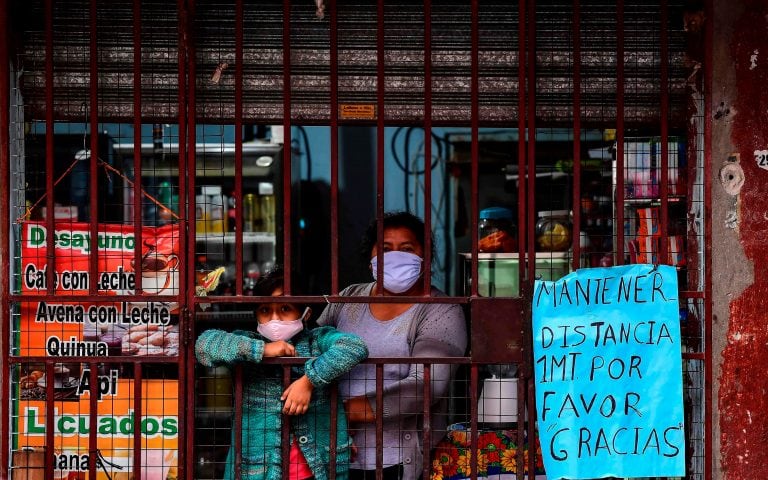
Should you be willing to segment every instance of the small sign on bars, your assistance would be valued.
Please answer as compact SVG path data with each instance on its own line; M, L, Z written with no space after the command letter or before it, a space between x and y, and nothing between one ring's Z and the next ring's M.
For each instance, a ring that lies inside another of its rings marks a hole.
M376 105L372 104L339 104L339 116L341 120L376 120Z

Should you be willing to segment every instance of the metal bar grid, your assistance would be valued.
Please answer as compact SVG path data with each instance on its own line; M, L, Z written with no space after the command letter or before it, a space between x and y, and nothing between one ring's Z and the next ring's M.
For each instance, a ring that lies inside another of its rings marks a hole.
M518 83L517 96L518 117L517 122L518 136L517 149L518 183L518 193L517 197L518 207L517 211L518 239L518 258L523 262L528 262L528 245L529 233L528 226L530 225L529 212L527 207L528 183L522 179L527 167L526 155L527 151L527 108L526 89L522 87L527 85L527 51L525 38L527 39L526 23L527 11L526 7L527 1L518 1L518 72L517 79ZM518 284L523 285L528 273L525 268L518 268Z
M55 409L55 403L51 401L46 403L46 416L45 422L46 426L45 435L46 441L45 446L54 446L54 431ZM53 478L53 465L54 453L53 448L45 448L45 472L46 478ZM45 362L45 374L47 378L54 378L54 370L55 364L52 362ZM46 382L46 398L55 398L53 382Z
M669 95L668 89L669 79L669 55L668 50L669 40L668 36L669 22L669 14L667 0L661 0L660 5L660 133L661 150L660 157L660 214L659 219L660 241L659 254L662 262L668 258L669 206Z
M338 89L339 82L338 73L339 63L338 46L339 42L338 35L338 23L337 0L330 0L329 4L330 14L329 39L330 43L330 153L330 218L331 232L339 232L339 109ZM336 295L340 292L339 281L339 235L331 235L330 245L331 249L331 294Z
M386 78L385 51L385 32L384 17L385 9L383 0L377 0L376 62L376 194L377 246L376 253L378 265L383 265L383 253L384 235L383 220L385 212L384 192L385 186L384 150L385 118L385 82ZM383 287L384 273L383 268L378 268L376 274L376 294L381 296L384 292ZM380 476L377 472L377 480L381 480ZM377 470L379 465L377 460Z
M525 230L528 235L526 246L527 271L526 273L527 285L532 285L535 278L535 225L536 219L532 216L531 206L535 206L536 176L536 101L537 97L536 66L537 62L536 41L536 0L520 0L527 2L527 33L526 40L528 48L527 53L527 109L526 113L527 127L526 131L527 153L526 161L527 167L527 205L529 209Z
M45 7L45 65L45 92L46 104L52 105L54 96L54 69L53 58L54 44L53 19L54 13L53 0L45 0ZM45 115L45 129L46 157L45 162L47 172L54 172L54 109L47 109ZM46 242L47 260L46 281L49 296L54 294L55 252L53 237L49 235ZM45 220L47 231L54 231L54 215L50 214L54 209L54 200L52 195L47 195L45 203L48 214ZM53 175L47 175L46 180L46 191L51 193L54 189L54 182Z
M471 156L473 160L477 159L479 154L479 77L479 30L478 25L479 5L477 0L472 0L470 13L471 21L471 66L470 89L471 104L470 113ZM470 224L471 246L472 252L478 252L479 196L479 166L478 161L471 161L471 203ZM479 278L479 263L473 260L471 267L471 278L475 279ZM478 282L472 282L470 294L474 297L478 295Z
M282 78L283 120L284 144L289 147L283 149L283 165L282 190L287 193L291 191L292 168L291 130L292 118L292 50L291 28L292 24L290 0L284 0L283 4L282 55ZM292 224L291 215L292 209L290 193L283 196L283 264L285 272L293 272L293 265L291 252ZM292 291L291 275L284 275L284 295L291 295Z
M178 208L182 212L181 223L186 225L188 236L182 235L180 247L186 255L186 265L195 266L196 222L190 220L196 217L195 210L196 206L195 199L197 171L197 94L194 81L197 66L195 38L190 33L196 10L195 0L177 0L178 16L178 91L177 96L178 100L179 164L179 199L186 199L186 208ZM179 478L186 478L194 475L194 453L195 438L193 426L195 425L194 408L194 390L195 372L193 344L190 339L195 338L195 324L191 320L189 309L196 297L194 288L185 288L195 286L195 273L193 268L186 268L186 275L180 275L181 284L180 292L185 292L184 299L185 305L181 308L179 321L181 334L185 338L179 351L181 363L179 367L179 396L180 402L178 415L180 427L179 444L186 446L179 454ZM189 248L186 238L188 238L193 248ZM192 172L187 176L182 172Z
M133 390L134 400L133 404L135 424L141 424L144 411L143 405L144 401L143 392L143 363L137 363L134 366ZM133 454L134 476L136 480L141 480L143 471L142 466L142 442L141 429L134 429L133 442Z
M625 260L624 255L624 247L625 243L624 228L625 216L624 212L625 204L624 193L625 189L624 138L624 117L625 113L624 104L625 77L624 64L625 53L624 11L624 0L617 0L616 7L616 40L617 44L616 83L616 171L620 173L616 175L616 184L615 191L620 193L615 196L616 208L616 219L614 225L616 233L616 242L614 260L615 265L623 265Z
M98 415L99 407L97 389L99 384L98 377L98 364L94 361L87 363L89 370L89 420L89 425L98 425ZM95 459L99 458L98 441L97 433L99 429L91 428L88 433L88 450L90 459ZM88 462L89 478L96 478L97 464L96 460ZM50 426L52 431L54 426L53 418L52 417ZM48 446L55 445L52 441ZM134 409L135 407L135 398L134 400Z
M234 131L235 151L235 202L240 204L240 208L236 208L235 231L235 278L243 278L243 213L244 209L243 184L243 109L242 105L243 87L243 49L244 9L242 0L236 0L235 5L235 111ZM243 289L243 282L237 282L235 290L236 295L242 295Z
M0 42L0 125L8 127L0 128L0 189L4 192L11 192L10 177L10 120L11 100L9 35L10 25L8 14L8 0L1 0L0 5ZM11 289L11 282L8 274L10 270L10 260L9 255L0 255L0 320L10 318L11 311L8 297ZM11 224L10 215L10 195L0 195L0 245L10 245L9 230L6 226ZM0 477L9 478L10 435L2 435L0 442ZM3 372L11 372L6 360L10 353L10 342L3 340L0 344L1 357L0 364ZM10 408L9 402L5 402L5 406L0 411L0 432L10 432L10 415L6 409ZM4 399L10 399L10 381L4 381L0 387L0 397ZM9 335L4 324L0 329L3 334Z
M424 0L424 8L424 86L424 175L424 239L430 238L432 230L432 123L432 51L431 4L430 0ZM424 258L423 265L424 289L425 295L429 295L431 291L431 283L432 271L431 267L433 255L433 246L431 241L426 241L424 247Z
M573 208L572 260L572 270L577 270L581 265L581 243L580 239L581 225L581 184L582 180L581 169L581 137L582 133L581 122L581 13L579 0L574 0L572 7L572 58L573 70L572 74L573 92L573 196L572 204Z
M98 230L99 212L98 205L99 201L98 180L98 171L99 147L98 142L99 122L99 77L98 20L97 15L98 9L96 0L90 0L89 17L90 24L89 29L90 36L89 53L89 104L87 108L89 120L90 140L89 163L90 171L89 208L90 232L91 238L98 238ZM90 256L89 274L91 278L97 278L99 271L99 258L98 249L94 249ZM96 294L96 282L90 282L89 294Z
M134 116L133 125L134 133L133 138L134 152L141 152L142 106L142 67L141 63L142 47L141 14L141 0L133 0L133 33L132 37L133 43L133 78L139 81L133 81L133 108ZM142 196L134 193L133 200L133 211L134 235L137 245L143 245L142 219ZM142 162L141 153L133 155L133 162L135 186L135 192L140 192L142 188ZM133 259L136 275L140 280L142 270L141 251L137 248ZM135 289L140 295L143 291L141 279Z
M529 128L529 135L532 135L534 140L532 142L529 138L528 146L529 145L529 157L533 162L535 151L532 146L535 142L535 129L536 123L535 116L531 114L530 119L526 119L521 115L520 117L524 123L530 125L535 128ZM189 301L189 305L196 305L201 303L214 302L218 300L222 302L231 302L232 299L222 297L220 298L212 298L207 299L193 298ZM332 135L336 136L335 144L336 152L331 155L337 169L338 166L338 134L337 130L338 126L338 122L334 125L332 125ZM473 127L472 137L473 147L473 159L478 157L477 139L478 135L477 132L477 128ZM332 276L335 280L334 281L334 287L333 292L336 293L338 292L338 274L336 266L338 263L338 258L332 263L335 267L332 270ZM289 226L290 222L290 206L286 209L287 213L284 214L284 223ZM286 238L289 240L285 248L286 258L291 256L287 254L290 252L290 235L286 231ZM535 75L535 62L530 62L528 68L528 73L531 75ZM291 115L290 110L290 102L288 102L287 121L284 116L285 125L290 126L290 119ZM521 250L524 250L523 247L525 245L529 246L530 251L533 251L533 242L531 241L524 242L520 242ZM425 127L425 138L428 143L426 144L431 146L430 135L430 129ZM381 102L381 108L378 109L379 114L379 118L384 122L384 116L383 99ZM332 221L336 222L336 226L334 227L334 231L336 231L338 227L337 211L335 208L332 217ZM331 110L336 114L338 113L338 109L337 100L331 102L332 108ZM384 59L382 58L380 63L381 75L381 80L385 80L384 79ZM239 299L234 301L234 303L245 303L256 300L254 297L250 299ZM430 82L426 82L425 85L425 105L429 104L426 98L429 94L427 92L429 88ZM383 146L383 133L379 133L377 136L377 144ZM533 210L526 211L527 217L527 222L533 223L532 216ZM428 303L433 301L429 299L425 299L415 298L413 302L422 303L420 302ZM338 77L335 69L332 69L331 75L335 82L338 82ZM519 96L518 98L525 102L525 96L522 89L520 89ZM478 67L474 64L472 76L474 81L475 77L476 79L477 73L476 68ZM428 58L429 60L430 56L425 54L425 70L428 70L427 64L429 63ZM466 303L468 299L464 298L457 297L457 301L460 303ZM475 84L472 89L472 95L477 95L478 89ZM477 230L476 226L476 219L472 229L473 235L476 235ZM185 155L184 158L192 159L191 164L194 165L194 156ZM530 260L528 264L529 268L535 268L534 261ZM335 298L335 300L348 302L350 299L340 298ZM525 2L521 2L520 10L523 11L525 10ZM290 81L284 83L284 89L289 89ZM530 229L521 229L520 237L523 237L524 235L523 231L530 231ZM380 168L382 169L379 173L379 179L383 178L383 167ZM192 280L193 276L190 274L187 278L189 279L189 283L193 285ZM521 189L521 195L525 199L524 195L527 193L525 189ZM380 16L380 21L381 27L383 30L383 16ZM578 138L581 138L577 135L574 135L574 143L578 142ZM235 142L237 146L242 143L242 139L236 140ZM21 300L27 298L22 296L14 297L17 300ZM335 254L338 247L334 245L332 255ZM191 403L193 400L191 396L187 396L187 401ZM530 192L532 192L534 184L532 180L528 180L532 183L531 184ZM476 185L473 191L473 197L476 195L477 191ZM242 262L238 260L237 265L242 269ZM662 158L666 161L667 154L662 153ZM335 15L335 9L331 9L331 16ZM666 148L665 146L667 142L662 142L662 149ZM476 51L480 50L473 45L473 51L478 52ZM425 29L426 29L430 22L426 20ZM427 50L426 45L429 44L428 39L425 43L425 51ZM574 156L578 155L575 147L574 149ZM238 234L237 238L241 241L242 236ZM429 208L425 208L425 211L429 212L432 210ZM378 191L383 192L383 189L381 185ZM284 152L284 159L286 155L290 158L290 155ZM520 148L525 149L522 141ZM235 84L239 84L242 80L237 80ZM379 85L384 85L385 81L381 81ZM619 135L622 135L622 129L619 129ZM473 247L473 252L476 252L476 247L477 246ZM99 298L95 296L91 299L96 300ZM384 154L380 154L378 158L382 158ZM431 157L431 155L425 155L427 159ZM190 180L193 186L194 188L194 180ZM243 220L238 219L238 225ZM580 78L575 74L574 79ZM521 25L520 29L524 29L524 25ZM662 168L662 172L666 171L666 168ZM533 276L529 274L528 278L533 278ZM616 148L623 148L623 145L621 145ZM473 212L475 212L478 210L474 207ZM427 39L430 37L426 34L425 37ZM425 71L425 77L429 78L428 76ZM616 178L621 178L623 182L622 175ZM577 24L573 28L578 29ZM332 88L332 92L335 92L335 88ZM194 123L194 119L192 119L190 123ZM429 120L425 118L425 122L429 122ZM286 132L290 130L290 128L286 128ZM428 159L425 165L428 165L429 160ZM288 175L286 175L282 178L288 178ZM190 218L193 216L190 210ZM533 239L530 237L525 239L528 240ZM662 185L667 182L661 181ZM524 215L520 215L521 219L525 216ZM61 299L60 295L55 298ZM532 11L535 11L535 8L531 8ZM382 123L382 129L385 124L385 123ZM620 26L618 30L623 30ZM331 50L335 52L335 47ZM241 62L236 62L236 67L239 63ZM189 68L194 69L194 65ZM521 138L525 137L525 135L521 135ZM96 151L93 147L91 151ZM240 150L240 155L242 155L242 150ZM579 231L577 226L575 231ZM477 271L474 272L476 278ZM580 117L577 113L576 118ZM183 94L180 93L180 99ZM663 172L661 176L666 175ZM137 178L140 178L140 175L137 175ZM377 297L376 300L382 300ZM477 291L472 294L476 295ZM428 15L424 17L428 19ZM193 91L190 95L194 95ZM574 109L578 112L578 108ZM194 141L190 144L194 145ZM622 158L621 154L618 158ZM193 187L190 191L194 191ZM238 213L238 215L242 215L242 213ZM92 223L96 222L92 219ZM194 136L194 133L189 134ZM383 193L382 194L382 202L383 200ZM426 256L430 255L428 252ZM336 35L333 32L332 35ZM290 44L290 40L287 42ZM535 100L533 104L535 106ZM331 145L334 145L333 141ZM425 147L430 149L431 147ZM336 189L339 187L336 185ZM579 198L576 195L575 198ZM522 201L520 205L523 205ZM191 338L194 338L193 334ZM314 299L317 300L316 296ZM332 28L332 33L334 30ZM195 227L190 227L193 229ZM474 239L476 242L476 237ZM426 3L429 5L429 2ZM380 36L383 38L383 35ZM429 111L429 108L426 109ZM239 178L242 180L242 177ZM51 282L49 285L53 283ZM284 61L285 63L285 56ZM194 56L191 57L194 58ZM237 99L237 93L236 96ZM191 129L194 130L194 128ZM520 161L523 162L523 160Z
M431 436L432 432L431 419L431 412L432 398L430 386L431 382L431 365L427 363L424 364L423 380L424 384L423 389L423 425L422 423L423 435L422 439L423 443L423 451L427 452L431 452ZM423 478L431 478L431 466L429 461L424 462L423 471Z
M45 84L46 94L46 103L52 104L54 95L53 88L53 19L54 9L52 0L46 0L45 5L46 47ZM54 172L54 161L53 108L46 112L45 120L46 152L46 171ZM55 258L54 239L49 235L46 242L47 262L46 278L48 295L52 295L55 289L54 282ZM46 445L51 447L54 443L53 427L54 409L53 402L47 402L46 407ZM46 228L50 231L54 231L54 202L53 195L48 195L46 199ZM53 467L54 453L52 448L46 448L44 456L45 460L45 472L46 478L53 478ZM52 192L54 187L53 175L48 175L46 179L46 192ZM46 398L54 398L53 382L47 382L46 389ZM47 362L45 370L47 378L53 378L53 364Z

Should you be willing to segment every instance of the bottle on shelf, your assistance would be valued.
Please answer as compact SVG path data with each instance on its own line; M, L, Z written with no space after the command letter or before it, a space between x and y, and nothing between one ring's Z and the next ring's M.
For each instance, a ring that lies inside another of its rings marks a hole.
M262 222L260 212L260 204L257 195L253 193L248 193L244 195L243 202L243 230L246 232L254 232L259 231L262 227Z
M201 189L201 194L196 196L196 232L201 234L210 233L225 233L225 222L227 221L226 208L227 203L226 198L222 193L222 187L218 185L204 185L200 187Z
M255 291L256 283L260 276L261 272L258 263L253 262L246 265L245 272L245 276L243 290L243 294L249 296L255 296Z
M237 206L236 204L235 193L234 190L228 198L227 221L227 231L232 232L236 231Z
M276 229L276 220L275 216L276 212L275 207L275 200L273 184L269 182L260 182L258 187L259 193L259 206L260 214L263 224L263 230L268 233L275 233Z
M158 220L160 225L171 223L173 220L173 208L174 210L173 201L173 188L170 181L165 180L161 182L158 188L158 200L162 205L157 207L158 213Z

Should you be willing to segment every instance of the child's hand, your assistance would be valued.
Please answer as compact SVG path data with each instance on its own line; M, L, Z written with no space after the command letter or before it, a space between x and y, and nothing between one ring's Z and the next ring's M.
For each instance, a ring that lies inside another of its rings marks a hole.
M284 403L283 412L288 415L298 415L306 413L308 408L314 387L306 375L304 375L292 383L288 387L282 394L281 399Z
M294 346L282 340L266 343L264 349L262 357L278 357L295 356L295 350Z

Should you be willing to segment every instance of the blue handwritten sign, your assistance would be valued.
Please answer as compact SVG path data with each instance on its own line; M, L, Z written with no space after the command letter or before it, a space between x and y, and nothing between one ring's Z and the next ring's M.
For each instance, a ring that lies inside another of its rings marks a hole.
M677 274L673 267L641 264L606 268L582 269L556 281L537 281L534 288L533 307L534 362L538 426L547 477L551 479L591 479L611 476L626 477L685 476L685 439L683 422L682 373Z

